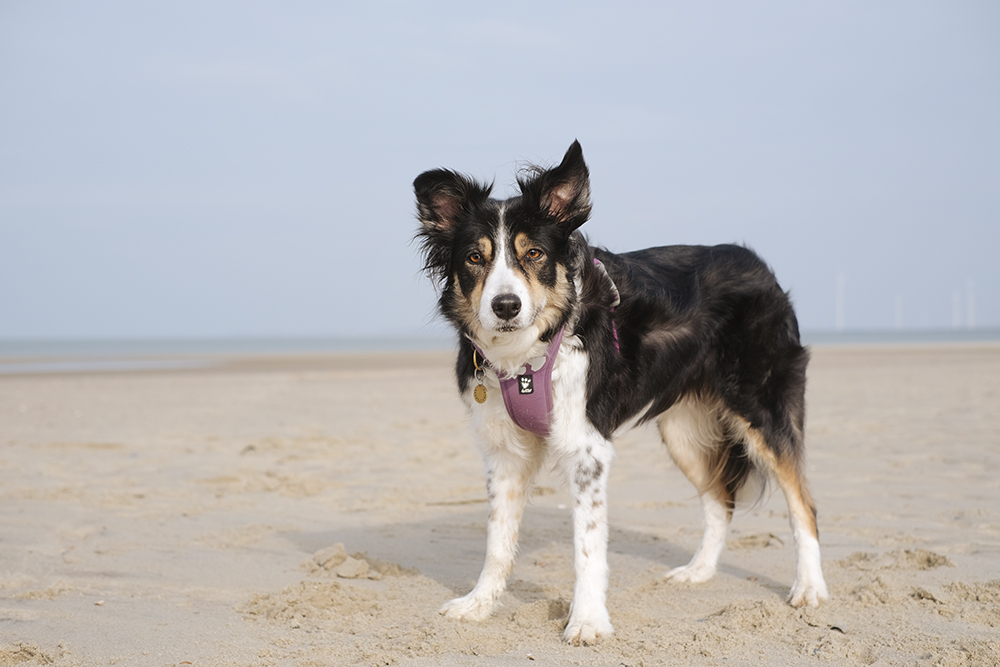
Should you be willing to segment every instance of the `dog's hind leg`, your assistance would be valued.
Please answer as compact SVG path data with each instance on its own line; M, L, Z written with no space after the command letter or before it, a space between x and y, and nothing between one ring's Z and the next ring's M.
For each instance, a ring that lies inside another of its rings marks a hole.
M720 480L720 474L713 463L725 441L725 435L717 408L696 398L687 397L676 403L659 418L660 433L674 462L693 484L700 495L704 519L704 533L699 547L688 564L668 571L664 578L679 582L701 583L715 575L718 561L724 548L734 501L733 495Z
M484 447L484 455L490 512L487 530L487 549L485 563L477 583L469 594L449 601L440 608L439 612L449 617L482 620L489 616L504 589L516 556L519 528L524 508L540 463L540 458L527 449L513 451L509 449Z
M760 431L744 423L748 448L756 461L769 469L784 494L789 510L789 517L797 552L796 577L788 597L789 604L796 607L807 605L814 607L829 597L821 566L815 505L801 470L800 457L795 453L802 453L801 443L779 456L767 443ZM795 437L802 438L797 431Z
M787 464L779 464L776 476L779 484L784 494L790 510L790 519L797 551L796 578L789 594L788 600L792 606L798 607L806 605L815 607L829 596L822 570L817 526L815 505L803 478L795 467Z

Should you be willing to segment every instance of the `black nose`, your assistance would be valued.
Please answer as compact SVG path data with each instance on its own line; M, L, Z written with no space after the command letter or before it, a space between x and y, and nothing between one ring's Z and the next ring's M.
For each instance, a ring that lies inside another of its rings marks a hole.
M500 318L504 320L509 320L517 316L521 309L521 301L519 297L513 294L502 294L497 296L492 300L491 305L493 312Z

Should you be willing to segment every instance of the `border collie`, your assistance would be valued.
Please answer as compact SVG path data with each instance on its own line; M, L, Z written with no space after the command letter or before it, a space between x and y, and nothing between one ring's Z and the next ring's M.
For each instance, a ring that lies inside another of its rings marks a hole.
M793 606L816 605L828 595L821 568L815 507L803 475L804 396L808 353L801 343L791 302L763 260L742 246L669 246L616 254L590 245L578 229L591 215L589 174L579 142L573 142L559 166L549 169L531 168L518 178L520 195L502 201L489 197L492 188L453 171L440 169L422 173L414 182L425 270L438 283L440 312L458 331L457 381L484 459L489 505L486 563L473 591L442 606L445 616L478 620L488 617L504 589L515 558L520 520L538 470L548 460L564 473L573 494L575 588L564 640L574 644L591 644L614 631L607 611L607 485L615 432L626 425L655 420L671 458L698 490L704 514L705 534L690 563L665 573L668 580L703 583L715 573L735 503L759 492L769 478L775 480L786 498L797 552L797 573L788 599Z

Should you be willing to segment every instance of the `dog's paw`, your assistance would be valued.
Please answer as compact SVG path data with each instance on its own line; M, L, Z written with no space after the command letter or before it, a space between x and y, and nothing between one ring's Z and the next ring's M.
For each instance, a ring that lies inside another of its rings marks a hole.
M664 575L664 579L676 582L685 583L701 583L707 581L715 575L716 567L699 564L690 563L687 565L678 567L669 571Z
M811 607L818 607L821 601L827 600L829 596L825 582L821 579L818 584L812 583L800 584L798 580L794 583L787 600L791 606L796 607L810 606Z
M615 632L608 618L598 619L578 619L571 616L563 634L563 638L567 643L577 646L596 645L601 639L610 637Z
M471 594L448 601L439 609L439 613L449 618L482 621L489 617L493 610L494 603L492 599L478 597Z

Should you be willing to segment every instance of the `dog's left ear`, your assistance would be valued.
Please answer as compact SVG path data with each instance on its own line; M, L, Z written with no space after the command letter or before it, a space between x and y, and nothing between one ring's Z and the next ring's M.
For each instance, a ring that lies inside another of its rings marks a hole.
M588 220L591 211L589 173L583 157L582 148L578 141L574 141L567 151L561 163L556 167L538 174L535 179L520 182L522 194L537 202L540 209L551 219L570 231L575 230Z

